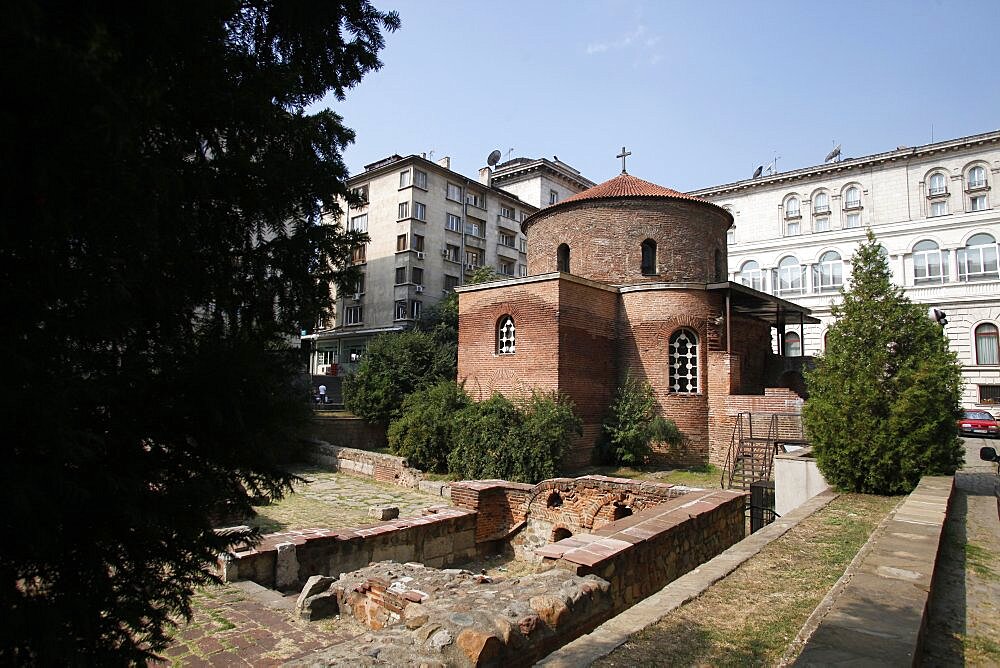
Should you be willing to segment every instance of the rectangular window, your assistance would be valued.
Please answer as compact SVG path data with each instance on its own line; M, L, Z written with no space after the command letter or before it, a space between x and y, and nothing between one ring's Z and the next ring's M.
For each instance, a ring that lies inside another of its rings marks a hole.
M419 319L421 312L421 302L416 300L412 300L410 304L410 317L414 319Z
M407 250L407 234L401 234L397 236L397 244L396 251L399 252Z
M549 197L549 204L552 205L558 203L559 199L559 195L557 191L553 190L550 190Z
M518 275L519 277L523 277L527 276L527 266L524 264L519 263L518 266Z
M452 290L458 286L458 282L459 280L457 276L445 274L444 279L444 284L445 290Z
M830 221L829 217L820 217L815 219L814 224L814 231L819 232L830 231Z
M736 243L735 229L731 228L727 230L727 245L731 245Z
M482 228L480 224L476 222L466 222L465 227L465 233L478 237L482 237Z
M468 192L466 194L466 203L481 209L486 209L485 200L485 196L478 193Z
M360 214L362 215L355 216L351 218L348 224L348 231L367 232L367 214Z
M409 202L400 202L398 208L398 219L404 219L409 217Z
M363 323L363 305L353 305L345 307L345 325L358 325Z
M462 220L459 216L449 213L446 217L446 229L451 230L457 232L461 232L462 228Z
M462 187L455 184L449 182L447 185L446 194L446 198L453 201L462 202Z
M413 217L421 221L426 221L426 208L424 204L419 202L414 202L414 213Z
M501 260L498 265L498 269L500 274L507 276L515 276L515 264L513 261L509 261Z
M501 205L499 216L510 219L515 219L515 210L511 207L505 205Z
M478 250L466 250L466 254L465 260L467 267L472 268L478 268L481 264L481 259Z
M394 306L394 320L404 320L407 316L407 305L405 300L396 300Z
M860 214L856 213L851 213L846 215L845 220L845 228L857 228L861 226L861 218Z
M970 210L974 212L986 210L986 195L978 195L970 198Z
M946 215L948 212L947 207L947 203L943 201L937 201L931 203L930 212L930 216L934 217Z
M446 259L455 262L460 262L460 247L456 245L447 244L445 250L446 251L445 256Z
M802 294L803 288L803 280L804 268L801 266L786 266L778 269L777 295L794 294Z
M419 188L426 190L427 188L427 173L420 170L414 170L414 185Z
M959 279L965 281L991 280L998 278L998 247L996 243L984 245L960 248L957 252Z
M507 232L501 230L498 235L498 242L499 244L507 247L514 248L516 239L514 234Z
M943 252L939 250L919 251L913 254L914 272L915 283L938 283L943 282L944 278L943 274L944 262Z
M525 253L527 252L527 243L526 239L521 239L519 243L519 248L520 252Z
M406 281L406 267L396 267L395 272L395 285L404 284Z
M415 234L413 236L413 248L415 251L422 252L424 251L424 236Z
M361 245L357 246L352 250L352 262L356 264L365 263L366 261L366 244Z
M417 285L423 285L423 269L418 267L412 267L411 270L411 282Z
M399 173L399 188L405 188L411 186L411 171L408 169Z
M979 385L979 404L1000 404L1000 385Z
M355 288L355 293L359 294L363 294L365 291L365 274L361 273L356 283Z
M786 223L786 236L795 236L800 234L800 223L797 221L790 221Z
M352 190L352 193L357 200L359 206L367 204L369 201L369 186L366 184L361 186L357 187Z

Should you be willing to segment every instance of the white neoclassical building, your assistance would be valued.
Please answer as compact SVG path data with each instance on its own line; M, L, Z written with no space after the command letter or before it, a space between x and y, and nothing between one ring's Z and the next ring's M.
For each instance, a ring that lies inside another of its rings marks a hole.
M782 343L788 355L813 355L823 350L825 333L832 320L830 306L849 277L851 255L870 227L886 251L895 280L912 300L947 313L945 332L962 366L964 382L963 405L1000 409L1000 355L997 348L1000 323L1000 279L997 242L1000 238L1000 135L998 131L793 170L691 192L730 210L736 220L729 239L730 279L806 306L822 322L787 330Z

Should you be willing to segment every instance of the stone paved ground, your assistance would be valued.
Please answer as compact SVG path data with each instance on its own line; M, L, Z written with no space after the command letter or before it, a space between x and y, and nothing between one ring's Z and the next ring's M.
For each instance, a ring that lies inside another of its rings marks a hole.
M317 467L299 466L292 471L309 482L295 486L295 493L274 504L257 508L258 516L247 521L250 525L259 527L266 533L291 529L314 528L350 528L375 522L368 515L368 508L373 505L394 505L400 508L400 517L418 515L421 509L435 505L451 505L447 498L354 476L330 472Z
M178 627L173 644L162 654L167 662L154 665L191 666L275 666L357 636L365 630L348 623L332 621L310 623L295 618L290 609L294 602L272 593L268 595L245 590L238 584L204 588L197 593L193 602L194 614L192 621ZM368 515L368 508L373 505L394 505L400 507L400 517L417 515L421 509L434 505L451 505L447 498L312 467L302 466L292 471L309 481L298 485L295 492L276 504L258 508L259 516L248 521L266 532L302 528L350 528L375 523Z
M935 597L931 602L927 636L925 641L923 661L925 665L946 666L1000 666L1000 480L995 473L995 466L979 460L979 448L988 445L1000 450L1000 441L968 437L966 443L966 461L963 470L956 474L956 488L948 520L945 526L938 566Z

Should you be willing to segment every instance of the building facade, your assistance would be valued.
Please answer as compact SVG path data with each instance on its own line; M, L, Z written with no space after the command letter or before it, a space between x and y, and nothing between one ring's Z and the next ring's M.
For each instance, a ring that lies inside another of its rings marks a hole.
M727 280L726 235L733 218L723 207L624 174L529 215L522 226L528 240L528 276L459 287L459 378L473 397L482 400L496 391L510 397L527 397L534 391L557 391L571 398L584 428L563 460L567 468L589 465L601 433L601 425L616 390L627 374L651 384L662 414L675 422L684 434L684 444L656 449L654 459L673 464L725 464L737 414L749 410L784 413L797 410L802 398L777 381L787 372L786 360L771 352L771 328L784 332L788 323L813 322L805 308Z
M520 199L539 208L556 204L573 195L597 185L578 171L554 156L552 160L545 158L526 158L520 157L498 164L490 177L493 184L515 195Z
M451 170L448 157L434 163L418 155L392 156L366 166L364 171L348 180L348 185L362 200L361 205L345 207L344 222L347 228L367 232L371 241L354 250L354 260L363 274L352 292L336 295L334 317L306 339L312 339L311 374L341 375L355 369L370 338L378 334L410 329L424 311L461 284L477 269L488 265L499 274L512 277L527 274L526 242L519 223L538 208L489 183L489 169L480 174L484 182L466 177Z
M850 258L870 227L885 250L895 281L913 301L947 313L944 331L961 364L964 382L963 404L967 407L996 407L1000 402L1000 355L997 350L1000 321L1000 279L997 242L1000 238L1000 197L996 191L1000 173L1000 131L983 134L835 162L703 189L690 193L726 208L736 220L728 240L729 279L807 307L821 322L787 330L777 342L787 355L814 355L823 351L825 333L833 319L829 307L839 298L838 291L850 280Z

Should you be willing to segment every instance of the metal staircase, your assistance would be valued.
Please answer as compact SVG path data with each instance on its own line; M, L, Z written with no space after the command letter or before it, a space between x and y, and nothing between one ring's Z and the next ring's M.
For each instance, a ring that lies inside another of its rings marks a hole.
M804 437L800 415L791 413L760 413L742 412L737 415L737 420L733 429L731 443L721 481L723 488L749 490L752 484L759 481L766 481L772 479L774 455L778 452L784 452L787 445L803 445L807 442Z

